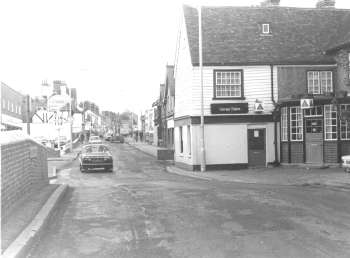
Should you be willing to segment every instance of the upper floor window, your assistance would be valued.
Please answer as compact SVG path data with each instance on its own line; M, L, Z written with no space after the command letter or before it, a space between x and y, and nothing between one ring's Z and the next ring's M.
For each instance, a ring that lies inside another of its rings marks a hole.
M264 24L262 24L262 34L270 34L270 24L266 23Z
M242 80L242 75L243 71L241 70L218 70L214 71L214 90L215 98L238 98L243 97Z
M2 99L2 108L5 109L6 109L6 103L5 99Z
M333 85L332 72L330 71L310 71L307 73L308 87L308 93L311 94L320 94L329 93L333 92Z

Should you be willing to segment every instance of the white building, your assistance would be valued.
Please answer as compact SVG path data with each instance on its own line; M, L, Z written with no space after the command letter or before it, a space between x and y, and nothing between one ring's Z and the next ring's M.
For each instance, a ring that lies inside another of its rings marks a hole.
M248 55L243 51L249 51L250 47L245 41L250 39L241 23L237 26L236 18L238 8L232 7L206 7L202 9L203 33L203 76L204 98L204 124L205 158L208 169L224 169L243 168L249 166L265 166L278 160L277 152L279 137L276 130L277 123L273 120L274 103L277 99L277 80L275 68L271 68L268 62L264 63L261 56L256 56L256 60L250 59L252 55ZM186 169L198 170L201 164L200 127L201 103L201 93L198 42L198 10L184 5L183 10L183 17L178 39L174 73L175 81L175 133L174 137L175 145L175 164ZM264 40L259 29L260 24L257 20L255 26L249 33L256 33L251 37ZM239 31L238 36L233 34L235 30Z

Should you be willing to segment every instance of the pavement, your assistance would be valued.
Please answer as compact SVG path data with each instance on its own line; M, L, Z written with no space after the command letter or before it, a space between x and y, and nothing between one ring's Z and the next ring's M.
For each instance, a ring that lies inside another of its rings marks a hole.
M11 213L11 216L2 222L1 228L1 243L2 257L16 257L31 245L35 239L39 236L47 221L53 211L59 203L60 200L67 190L67 185L48 184L48 185L33 188L30 193L26 194L18 203ZM70 167L77 158L77 156L81 149L80 145L70 153L67 153L58 158L48 158L48 174L50 180L58 177L56 173L66 168Z
M185 170L174 166L169 162L167 168L167 172L205 180L215 180L223 182L230 182L260 184L289 185L319 185L338 186L348 188L350 189L350 173L345 172L343 168L338 167L320 168L316 167L282 166L270 168L260 168L237 170L214 170L203 172ZM159 147L142 142L129 141L128 144L143 152L156 157Z

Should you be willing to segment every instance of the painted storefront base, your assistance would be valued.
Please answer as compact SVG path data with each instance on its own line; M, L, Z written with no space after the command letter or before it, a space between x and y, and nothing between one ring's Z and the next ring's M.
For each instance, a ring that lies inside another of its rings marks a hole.
M217 170L224 169L226 170L241 169L249 167L265 167L270 163L275 163L275 154L274 135L275 133L274 122L251 122L249 123L230 123L220 124L212 123L204 125L206 168L208 170ZM189 170L200 170L201 154L201 143L200 138L201 132L200 125L195 123L191 123L184 121L175 122L175 164L179 167Z

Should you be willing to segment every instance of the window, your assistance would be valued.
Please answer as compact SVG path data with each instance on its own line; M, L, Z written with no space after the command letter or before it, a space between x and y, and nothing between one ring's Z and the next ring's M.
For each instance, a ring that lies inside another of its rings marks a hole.
M262 24L262 33L265 34L270 34L270 24Z
M291 107L290 110L290 131L291 141L302 141L303 139L303 122L302 111L299 105L296 107Z
M239 71L235 70L229 70L231 71L225 70L227 71L214 71L214 75L215 89L214 93L216 98L238 98L242 97L242 72L240 69Z
M18 109L18 114L21 115L21 106L19 106Z
M304 114L305 117L310 117L323 116L323 111L322 106L317 106L307 109L305 109Z
M324 108L324 113L325 133L325 140L336 140L337 138L337 110L335 105L325 105Z
M189 125L187 127L187 138L188 150L188 154L191 155L191 129Z
M308 93L313 94L320 94L333 92L333 87L332 72L330 71L310 71L307 73L308 87Z
M180 148L180 153L183 153L183 132L182 128L184 127L180 126L179 129L179 134Z
M5 99L2 99L2 108L5 109L6 109L6 103Z
M11 103L11 111L14 112L14 105L15 104Z
M340 136L342 140L350 140L350 120L349 122L345 120L340 120ZM350 112L350 104L342 104L340 107L341 112L345 111Z
M287 107L283 107L282 109L281 107L281 137L282 141L288 141L288 109Z
M8 111L10 111L10 101L8 99Z

